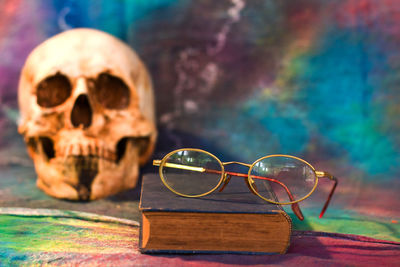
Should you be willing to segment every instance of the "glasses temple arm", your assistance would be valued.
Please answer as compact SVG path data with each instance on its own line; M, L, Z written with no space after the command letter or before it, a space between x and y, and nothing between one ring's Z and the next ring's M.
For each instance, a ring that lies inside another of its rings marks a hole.
M332 188L324 205L319 216L319 218L322 218L327 208L334 193L337 186L338 182L337 178L330 174L326 172L317 172L317 174L320 173L322 173L321 178L323 177L328 178L333 181L334 181L334 183Z
M179 164L173 163L164 163L164 166L172 168L174 168L188 170L199 172L205 172L205 169L201 167L197 167L186 165ZM156 166L160 166L161 164L161 160L153 160L153 165Z
M293 211L298 218L298 219L302 221L304 220L304 216L302 212L298 203L297 202L292 204L291 205L292 211Z
M295 200L288 187L283 183L275 179L264 177L256 176L252 175L252 178L266 180L273 182L283 187L288 195L288 196L291 201L295 201ZM300 221L304 220L304 216L302 212L298 203L296 202L297 203L292 203L291 206L292 210L298 218Z

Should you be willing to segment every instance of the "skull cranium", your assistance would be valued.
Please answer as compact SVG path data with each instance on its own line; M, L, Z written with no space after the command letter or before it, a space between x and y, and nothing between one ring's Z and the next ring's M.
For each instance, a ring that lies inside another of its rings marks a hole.
M144 164L152 153L156 138L156 131L154 119L154 106L152 85L147 70L134 51L118 39L106 33L91 29L75 29L54 36L35 48L29 56L22 71L19 86L19 101L21 116L19 131L24 137L30 155L33 159L38 177L37 184L44 192L54 197L75 200L85 200L101 198L136 186L140 164Z

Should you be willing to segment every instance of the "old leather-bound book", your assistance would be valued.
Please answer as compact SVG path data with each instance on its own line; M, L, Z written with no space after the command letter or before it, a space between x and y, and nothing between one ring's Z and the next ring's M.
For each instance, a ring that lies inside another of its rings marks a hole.
M285 253L290 243L290 239L292 226L290 217L283 211L281 207L267 202L250 192L242 178L232 178L230 182L221 193L217 190L209 195L197 198L186 198L175 194L166 188L157 174L146 174L143 178L140 206L142 217L140 233L140 248L143 253L256 253L280 254Z

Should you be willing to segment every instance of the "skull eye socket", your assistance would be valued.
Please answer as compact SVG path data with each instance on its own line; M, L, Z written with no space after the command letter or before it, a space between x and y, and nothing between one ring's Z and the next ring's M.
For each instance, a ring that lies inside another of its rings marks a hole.
M46 107L48 108L57 106L65 102L69 97L71 93L71 85L69 79L65 76L59 73L58 73L53 76L48 77L41 81L37 87L37 103L42 107Z
M130 95L130 91L127 85L119 78L115 76L111 75L107 73L103 73L98 76L96 81L95 96L97 98L97 102L105 108L110 109L121 109L125 108L129 106Z

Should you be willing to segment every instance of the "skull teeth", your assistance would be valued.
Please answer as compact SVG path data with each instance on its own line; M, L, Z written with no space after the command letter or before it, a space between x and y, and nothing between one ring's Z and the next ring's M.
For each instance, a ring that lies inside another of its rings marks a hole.
M105 146L100 146L96 144L71 144L65 148L58 151L57 156L64 157L64 158L73 157L77 157L81 156L88 157L94 157L104 159L111 161L116 161L117 157L116 153L111 150L104 147Z

